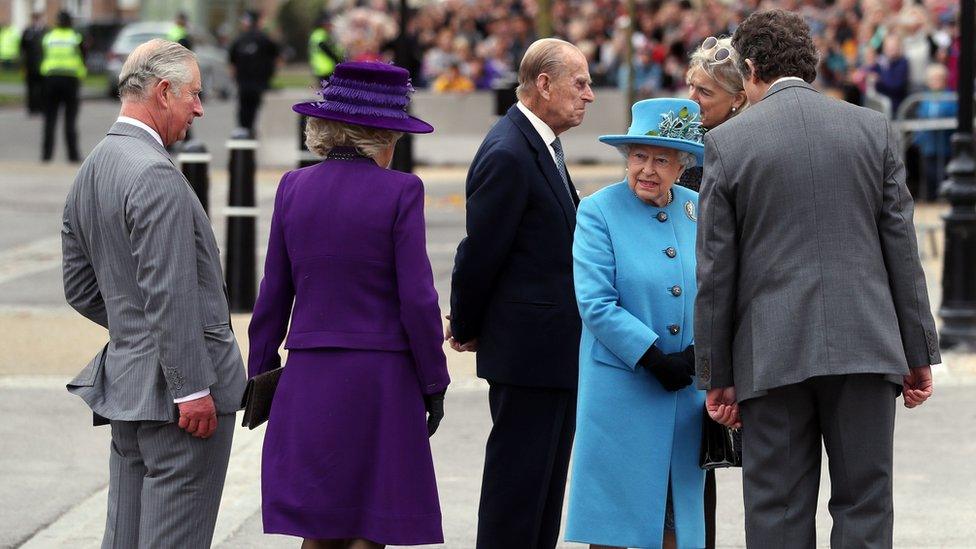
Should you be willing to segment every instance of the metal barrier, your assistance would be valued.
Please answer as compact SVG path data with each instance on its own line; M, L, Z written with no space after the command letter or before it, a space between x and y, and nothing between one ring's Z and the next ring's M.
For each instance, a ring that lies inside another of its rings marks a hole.
M902 144L902 153L908 147L910 142L905 138L908 134L921 131L942 130L954 130L957 126L957 118L917 118L916 114L919 104L926 100L936 99L957 101L957 95L953 92L919 92L908 95L900 104L892 124L895 129L899 131Z
M946 174L937 167L944 167L949 161L949 151L939 148L934 158L911 154L913 142L912 134L933 131L953 131L957 126L957 118L917 118L919 107L926 101L957 101L957 94L953 92L918 92L907 96L899 106L892 125L898 131L902 157L911 171L912 165L917 165L917 176L909 181L910 188L916 187L912 194L918 199L933 200L937 198L938 190L928 188L926 171L933 161L936 167L935 178L941 181L945 179ZM935 139L934 135L929 137Z

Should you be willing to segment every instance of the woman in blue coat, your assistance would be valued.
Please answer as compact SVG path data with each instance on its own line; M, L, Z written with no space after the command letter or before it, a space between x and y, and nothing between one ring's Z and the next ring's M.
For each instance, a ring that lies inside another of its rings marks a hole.
M698 194L675 184L684 169L702 161L703 148L698 106L693 101L677 99L648 99L632 106L633 122L626 135L600 137L601 141L617 148L626 156L627 178L592 195L579 205L573 252L575 289L583 325L581 342L577 424L566 540L615 547L704 547L703 472L698 466L704 394L691 385L694 368L693 308L696 290L695 251Z

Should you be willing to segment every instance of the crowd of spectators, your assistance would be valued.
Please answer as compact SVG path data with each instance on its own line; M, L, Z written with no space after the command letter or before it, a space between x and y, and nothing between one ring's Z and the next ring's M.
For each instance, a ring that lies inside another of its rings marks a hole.
M551 0L553 34L577 45L588 58L595 86L626 88L630 70L638 97L672 94L684 88L688 55L708 36L731 35L738 23L756 9L781 8L802 13L813 30L822 56L818 86L852 102L863 104L866 94L882 103L893 116L907 94L926 89L928 66L935 64L947 68L946 87L953 90L957 78L956 63L959 47L956 23L958 4L949 0L808 0L638 0L633 34L634 56L629 68L625 62L626 29L629 25L626 0ZM424 4L411 14L409 32L415 86L451 92L487 89L510 82L524 49L535 39L535 20L538 8L535 0L448 0ZM332 24L350 59L390 58L397 31L396 5L385 0L366 0L336 16Z

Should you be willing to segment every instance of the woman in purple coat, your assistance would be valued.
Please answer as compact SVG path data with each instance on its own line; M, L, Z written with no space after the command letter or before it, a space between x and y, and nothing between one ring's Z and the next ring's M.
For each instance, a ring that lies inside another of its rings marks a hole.
M322 163L284 174L277 190L263 281L250 326L249 376L254 376L280 365L278 350L283 339L289 354L272 406L263 449L262 486L264 532L302 536L304 548L428 544L443 542L440 510L428 437L443 417L443 396L449 382L437 296L425 246L424 189L418 177L388 169L395 143L403 132L430 133L432 126L405 113L412 90L406 70L382 63L342 63L324 86L321 101L294 105L294 111L310 117L305 136L310 150L324 157Z

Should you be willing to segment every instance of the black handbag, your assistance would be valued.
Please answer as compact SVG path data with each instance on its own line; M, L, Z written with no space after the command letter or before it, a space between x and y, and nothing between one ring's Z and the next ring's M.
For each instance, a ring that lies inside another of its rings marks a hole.
M721 468L742 466L742 446L740 429L733 429L720 424L711 419L706 412L703 421L702 435L699 464L701 469L706 470Z
M284 367L279 367L249 379L246 385L242 403L244 410L242 421L242 426L253 430L269 419L272 402L281 375Z

